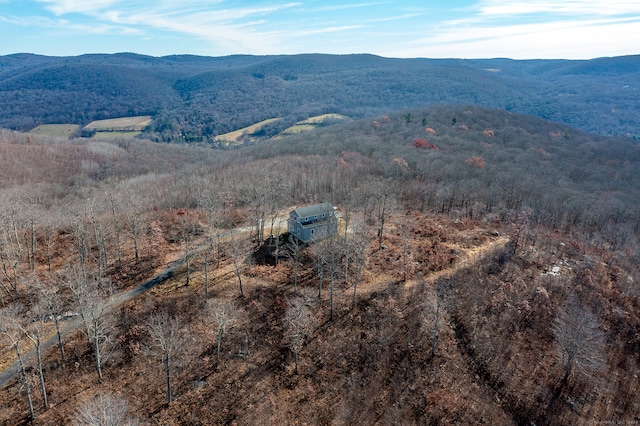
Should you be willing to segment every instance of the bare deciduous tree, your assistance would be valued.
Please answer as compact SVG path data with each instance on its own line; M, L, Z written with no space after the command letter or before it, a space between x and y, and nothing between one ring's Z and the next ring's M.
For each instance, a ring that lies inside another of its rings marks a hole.
M405 282L413 275L414 271L413 262L413 258L412 254L410 250L409 239L409 228L406 224L402 224L400 228L401 239L402 245L402 264L403 282Z
M395 207L395 200L393 197L393 192L394 190L391 185L391 181L380 181L375 184L374 188L374 192L376 217L378 225L377 233L378 239L378 250L382 249L383 234L386 221L390 212Z
M286 220L279 218L274 222L272 221L271 235L269 241L269 252L273 257L275 261L275 265L277 266L279 261L280 254L282 249L280 236L282 231L285 227Z
M210 179L202 178L196 181L196 188L198 192L198 203L205 213L209 229L206 237L207 245L203 252L203 265L205 277L205 300L209 299L209 290L210 276L209 263L211 258L215 257L215 248L218 247L218 252L216 266L219 267L220 255L220 234L218 224L218 215L222 208L223 200L222 196L213 188Z
M42 337L46 335L43 329L43 325L40 320L44 316L44 311L39 310L40 306L36 304L31 311L23 312L14 311L13 323L14 327L20 330L24 335L33 345L36 351L36 366L38 373L40 389L44 407L48 408L48 403L47 392L44 377L44 371L42 357Z
M41 306L41 310L46 311L50 320L53 321L55 327L61 359L64 363L65 359L64 345L62 341L61 322L64 311L65 304L63 299L57 286L45 286L40 280L36 280L36 285L40 292L39 302Z
M186 271L186 275L185 286L189 286L191 277L191 265L192 249L190 244L191 242L191 236L196 233L198 225L197 218L185 211L179 209L178 214L178 221L180 229L180 238L183 243L184 255L184 259Z
M368 228L364 222L355 223L353 229L353 237L350 241L350 255L354 269L353 294L352 306L354 310L357 306L357 289L361 276L362 271L367 264L366 248L369 241Z
M555 321L553 328L558 347L558 354L562 362L565 374L565 381L575 370L589 377L595 372L602 369L606 362L604 357L605 351L605 336L600 327L600 322L594 313L587 307L581 304L575 296L571 295L568 300L565 309L561 311Z
M148 328L150 339L147 345L148 352L155 357L160 358L165 372L165 377L167 389L167 400L170 404L173 400L171 377L173 364L183 343L182 328L182 322L177 318L172 318L166 313L162 313L152 317L148 324Z
M513 225L514 229L511 237L512 249L514 254L524 245L528 237L529 227L533 211L529 208L525 208L519 213L516 221Z
M77 426L136 426L140 423L136 418L130 415L127 401L120 397L110 394L100 394L82 406L72 417L73 424Z
M7 219L3 217L4 226L0 224L0 262L1 272L0 281L3 287L14 301L18 296L18 287L19 273L18 268L23 250L17 232L17 225L11 226L12 222L6 223Z
M126 207L123 213L123 219L126 230L131 238L134 246L134 254L135 264L138 265L140 260L141 240L147 226L147 222L144 214L145 210L144 203L146 201L141 198L140 194L131 190L126 190L122 192L123 199L121 204Z
M309 309L301 298L295 298L290 302L286 312L284 320L285 324L285 333L284 338L285 342L294 355L295 368L295 372L298 373L298 355L303 346L306 339L311 332L315 321L315 318Z
M47 269L50 274L52 270L53 250L57 242L57 236L59 231L61 220L57 217L48 216L45 220L44 224L41 227L41 232L45 244L45 248L47 263Z
M20 343L22 336L22 332L15 326L14 319L16 315L15 309L6 308L0 312L0 336L4 336L8 341L10 345L9 346L15 351L19 366L29 412L31 422L35 419L35 415L31 393L30 387L26 373L23 356L20 347Z
M326 266L328 251L327 249L328 245L327 240L323 238L318 241L312 244L311 249L316 258L316 271L318 279L318 297L320 300L323 286L324 278L324 274Z
M240 296L244 297L242 278L243 270L247 267L247 263L250 259L247 255L247 250L245 246L245 241L242 240L239 234L235 234L231 236L229 244L229 254L232 259L234 268L239 285Z
M226 328L236 320L237 309L232 303L219 301L213 301L208 304L208 313L213 324L216 336L216 364L219 364L220 358L221 341L224 333L226 332Z
M286 247L287 253L287 257L291 260L292 264L293 272L293 277L294 297L298 296L297 295L297 284L299 271L300 267L303 244L296 236L290 235L289 240Z
M83 323L88 342L94 354L95 366L99 380L102 380L102 367L109 357L115 347L115 343L112 339L113 328L111 322L111 318L108 314L109 303L108 298L111 294L111 284L97 277L89 275L86 271L72 269L69 274L67 285L73 295L76 307Z

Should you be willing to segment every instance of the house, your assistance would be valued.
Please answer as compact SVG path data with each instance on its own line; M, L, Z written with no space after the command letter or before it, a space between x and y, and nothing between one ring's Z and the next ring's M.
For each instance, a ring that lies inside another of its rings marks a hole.
M290 212L290 216L288 220L288 228L289 234L295 236L304 243L306 243L314 239L320 239L337 233L337 219L335 209L333 205L328 202L319 204L297 208Z

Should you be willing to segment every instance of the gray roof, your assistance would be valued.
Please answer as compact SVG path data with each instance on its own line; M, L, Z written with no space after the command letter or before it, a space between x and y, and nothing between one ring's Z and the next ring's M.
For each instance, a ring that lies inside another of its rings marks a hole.
M324 213L331 212L335 209L331 203L326 202L321 204L311 205L297 208L291 212L300 217L307 217Z

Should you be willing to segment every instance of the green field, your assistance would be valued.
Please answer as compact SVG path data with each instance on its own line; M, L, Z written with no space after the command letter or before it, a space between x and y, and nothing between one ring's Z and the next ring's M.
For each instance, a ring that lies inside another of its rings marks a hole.
M246 138L251 139L251 136L259 132L263 127L277 121L282 119L280 118L272 118L256 123L252 125L235 131L220 135L217 136L213 139L217 142L228 145L239 145L243 143Z
M136 116L134 117L126 117L93 121L83 128L89 130L95 130L98 132L129 132L133 131L137 132L141 131L151 123L152 117L150 116Z
M293 126L290 127L283 131L283 134L295 134L314 130L315 129L328 121L344 121L352 119L347 116L340 114L322 114L324 115L314 116L309 118L298 122Z
M36 127L29 132L30 134L37 135L67 138L78 130L80 126L73 124L44 124Z
M142 132L138 131L99 131L91 138L94 139L106 140L134 138L142 134Z

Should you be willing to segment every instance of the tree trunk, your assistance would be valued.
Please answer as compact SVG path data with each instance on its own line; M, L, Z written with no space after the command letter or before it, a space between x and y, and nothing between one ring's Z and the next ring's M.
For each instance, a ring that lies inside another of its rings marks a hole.
M30 264L30 268L31 270L35 269L35 257L37 238L36 240L35 223L32 219L30 226L31 238L30 244L31 248L30 251L31 251L30 255L31 257Z
M139 263L139 253L138 240L137 236L134 236L133 240L134 244L135 261L135 265L138 265Z
M237 261L234 256L234 258L233 261L235 269L239 284L240 294L241 297L244 297L243 290L242 282L241 271L238 264L237 265Z
M216 359L216 364L219 364L220 356L221 341L222 335L222 328L220 327L218 328L217 339Z
M51 246L52 236L47 232L46 256L47 258L48 271L50 274L52 270L52 266L51 261L52 261Z
M189 286L190 282L190 258L189 254L188 243L185 243L185 253L186 273L186 279L185 286Z
M298 273L297 268L297 260L294 266L294 281L293 285L294 289L294 295L293 293L294 299L297 295L297 277Z
M333 298L334 294L334 279L333 274L332 272L330 279L330 321L334 320L333 319L334 309L334 302Z
M205 283L205 301L208 300L209 296L209 282L208 261L208 249L206 249L205 252L204 263Z
M46 388L44 380L42 360L41 351L41 346L39 337L37 337L36 343L37 365L39 376L40 387L43 400L44 407L48 409L48 402Z
M56 330L57 338L62 362L65 362L65 359L64 346L62 342L62 337L60 327L59 319L58 319L56 314L54 312L52 315L53 319L54 317L54 322Z
M318 297L320 300L321 296L321 293L323 285L324 267L322 263L321 257L319 257L318 264L319 287L318 288Z
M23 380L23 384L25 391L25 395L27 400L30 417L30 420L33 422L35 419L33 404L29 385L22 357L19 349L18 342L15 342L14 346L15 350L18 360L22 378Z
M354 288L352 304L353 304L353 310L356 310L357 304L357 287L359 279L359 274L357 270L356 274L356 278L354 282Z
M98 330L98 322L94 320L93 328L94 334L93 338L94 342L95 364L99 379L101 383L103 379L101 368L101 359L99 339Z
M170 364L170 357L168 353L165 353L165 370L166 374L167 394L167 399L169 404L171 404L173 400L171 386Z

